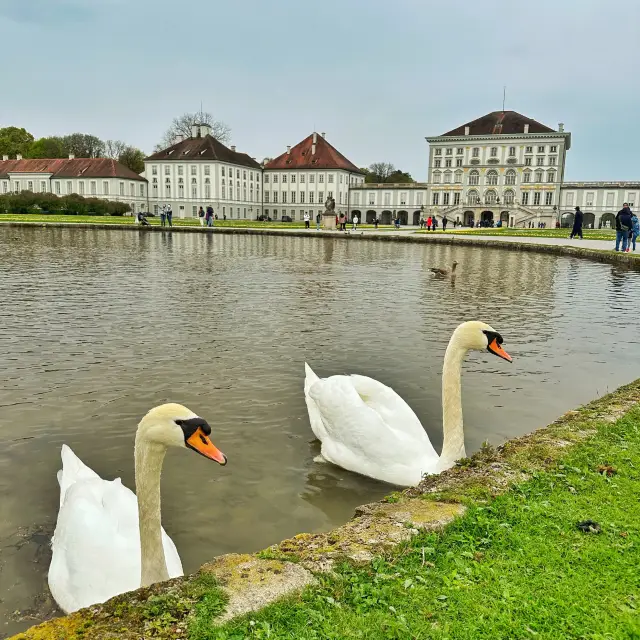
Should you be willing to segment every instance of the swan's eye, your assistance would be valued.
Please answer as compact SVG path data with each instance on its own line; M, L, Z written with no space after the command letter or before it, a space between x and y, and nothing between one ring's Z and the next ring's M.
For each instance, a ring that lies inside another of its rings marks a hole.
M184 421L180 419L175 419L174 421L176 425L182 427L184 423Z

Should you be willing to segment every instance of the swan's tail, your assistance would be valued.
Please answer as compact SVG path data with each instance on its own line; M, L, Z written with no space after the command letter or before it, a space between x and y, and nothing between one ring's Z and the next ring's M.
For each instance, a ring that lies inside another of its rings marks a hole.
M322 415L316 403L309 395L309 391L314 384L321 380L313 371L309 365L305 362L305 377L304 386L305 402L307 407L311 429L318 440L322 441L326 435L326 431L322 419Z
M305 377L304 388L305 396L307 396L310 388L316 382L320 380L320 379L305 361Z
M62 469L57 473L57 477L60 487L60 507L63 504L66 492L70 486L79 480L99 478L96 473L82 462L67 445L63 444L61 449Z

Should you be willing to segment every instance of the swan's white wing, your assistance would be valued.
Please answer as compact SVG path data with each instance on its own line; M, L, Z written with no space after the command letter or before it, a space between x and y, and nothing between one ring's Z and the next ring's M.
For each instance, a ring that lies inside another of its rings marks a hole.
M354 383L353 376L333 376L326 379L320 379L309 388L309 395L319 409L326 436L322 439L322 454L329 461L346 469L387 482L404 485L417 484L424 473L437 462L437 456L420 426L421 433L412 428L405 432L401 427L401 423L396 418L393 429L375 408L376 400L367 395L368 403L361 397ZM384 414L389 412L388 394L382 400L378 399L377 404ZM370 394L377 386L358 380L361 389L367 388Z
M118 480L104 481L94 473L94 477L84 477L66 487L52 543L52 558L49 574L49 586L56 601L66 613L103 601L124 592L136 589L140 586L140 547L136 496ZM175 577L182 575L182 567L174 544L163 530L163 542L169 575ZM66 474L63 467L62 478Z

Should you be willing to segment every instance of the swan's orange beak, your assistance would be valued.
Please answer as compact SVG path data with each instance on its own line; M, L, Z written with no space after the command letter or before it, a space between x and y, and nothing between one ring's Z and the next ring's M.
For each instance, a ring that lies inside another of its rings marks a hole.
M199 426L194 433L186 440L186 445L205 457L215 461L224 466L227 462L226 456L215 446L207 435L206 435Z
M489 351L495 355L508 361L508 362L512 362L511 356L503 349L501 345L499 345L496 338L494 338L491 343L487 347Z

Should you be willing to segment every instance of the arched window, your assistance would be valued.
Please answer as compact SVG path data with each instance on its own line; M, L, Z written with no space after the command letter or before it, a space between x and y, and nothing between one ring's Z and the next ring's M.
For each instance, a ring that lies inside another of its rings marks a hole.
M478 185L479 183L479 172L476 170L472 170L469 175L469 184L472 185Z
M505 184L508 185L515 185L516 183L516 172L513 170L508 170L506 173L505 180Z
M547 182L551 183L555 182L555 171L548 171L547 176Z
M487 172L486 177L486 184L494 186L498 184L498 175L497 171L493 170L491 170Z
M452 175L453 174L449 171L445 171L447 172L444 172L444 183L451 183Z
M470 205L475 205L479 204L479 195L477 191L475 190L470 190L468 193L468 200Z
M525 170L523 173L523 183L530 183L531 181L531 171L529 170Z
M441 173L439 172L434 172L433 175L433 182L436 184L440 184L441 182Z
M515 200L515 196L514 191L509 189L504 192L504 203L507 205L513 205Z
M485 194L485 204L490 205L494 205L496 202L497 194L495 190L489 189Z
M539 183L543 181L543 171L541 170L537 170L535 173L535 182Z
M455 176L454 180L456 184L462 184L463 178L463 172L460 170L459 170L455 172Z

